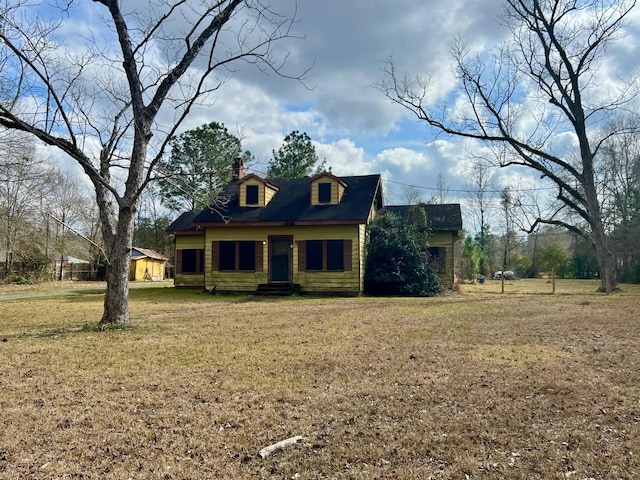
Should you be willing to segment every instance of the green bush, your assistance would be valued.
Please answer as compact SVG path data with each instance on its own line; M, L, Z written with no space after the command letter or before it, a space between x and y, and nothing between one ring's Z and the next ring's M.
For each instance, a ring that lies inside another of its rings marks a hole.
M26 278L20 275L15 274L10 277L10 283L22 285L31 285L34 283L33 282Z
M366 293L373 295L406 296L432 296L440 292L440 286L438 277L427 261L427 254L425 250L426 240L420 232L397 215L387 213L370 224L368 228L368 241L364 283Z

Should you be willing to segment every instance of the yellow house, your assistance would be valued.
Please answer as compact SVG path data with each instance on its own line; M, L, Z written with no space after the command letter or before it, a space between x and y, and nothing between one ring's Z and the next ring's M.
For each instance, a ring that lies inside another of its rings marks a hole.
M136 280L159 281L164 280L165 276L165 270L167 258L151 249L132 247L131 252L130 273L129 280Z
M381 176L375 175L337 177L326 171L312 178L288 179L264 179L254 174L244 175L243 163L239 158L234 165L234 178L221 192L214 207L184 213L166 231L174 235L176 260L175 287L198 287L217 292L251 292L286 291L308 293L359 295L363 292L366 239L366 226L384 206Z

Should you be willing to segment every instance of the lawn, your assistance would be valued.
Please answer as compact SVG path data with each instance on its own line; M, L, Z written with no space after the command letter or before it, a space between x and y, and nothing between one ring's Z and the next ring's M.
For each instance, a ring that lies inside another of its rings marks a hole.
M103 295L100 285L0 287L0 478L85 479L262 479L631 479L640 477L640 286L623 285L622 294L595 294L596 282L557 281L555 296L544 279L507 282L502 294L500 281L464 286L461 292L430 298L265 298L217 296L147 284L131 289L132 327L102 331L93 328L100 317ZM299 434L303 440L263 458L257 454L263 447Z

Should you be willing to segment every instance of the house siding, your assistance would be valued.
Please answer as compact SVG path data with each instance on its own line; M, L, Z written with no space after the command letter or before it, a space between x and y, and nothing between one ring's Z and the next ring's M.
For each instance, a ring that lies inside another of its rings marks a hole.
M452 288L454 283L454 235L450 232L434 232L429 237L429 247L444 247L446 250L446 265L445 272L441 272L438 276L441 284L444 288Z
M291 270L292 283L300 285L303 293L341 293L358 294L362 291L361 270L363 264L362 255L362 231L364 226L355 225L317 226L270 227L210 227L206 229L205 271L206 287L209 291L215 287L217 291L255 292L260 284L269 283L269 237L278 236L288 236L292 237ZM313 240L341 240L350 240L351 248L351 269L338 272L312 272L300 271L298 245L300 241ZM222 272L214 269L211 244L218 241L241 241L244 240L262 242L262 271L248 272Z
M204 249L204 234L193 234L183 235L177 234L175 238L175 247L176 253L175 258L178 258L177 251L187 249ZM186 287L193 288L195 287L204 288L204 273L187 273L189 274L178 273L176 268L176 272L174 278L174 285L177 287Z
M358 246L357 244L358 252L358 257L359 261L358 265L359 273L359 285L360 291L364 291L364 279L366 256L366 225L363 224L358 226Z

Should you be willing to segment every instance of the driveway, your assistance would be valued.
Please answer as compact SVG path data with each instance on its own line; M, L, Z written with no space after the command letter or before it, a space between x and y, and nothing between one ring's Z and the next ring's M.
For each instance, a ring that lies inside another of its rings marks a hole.
M106 289L106 282L81 282L64 281L60 282L50 282L32 285L4 285L0 286L0 301L5 301L20 300L34 298L41 298L56 297L92 293L104 293ZM129 289L150 288L159 288L173 285L173 280L153 282L130 282Z

